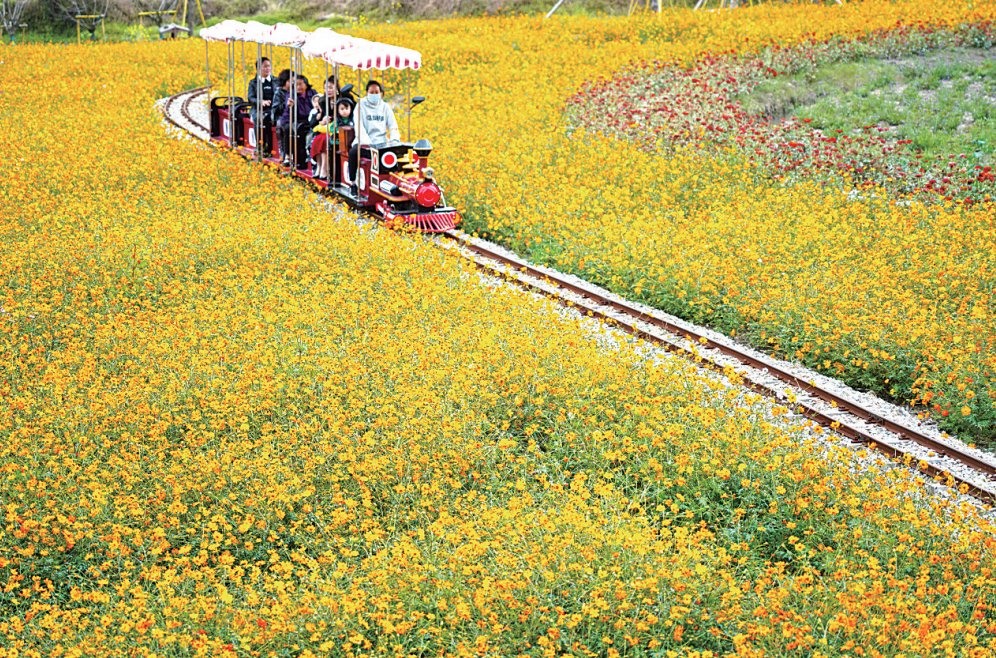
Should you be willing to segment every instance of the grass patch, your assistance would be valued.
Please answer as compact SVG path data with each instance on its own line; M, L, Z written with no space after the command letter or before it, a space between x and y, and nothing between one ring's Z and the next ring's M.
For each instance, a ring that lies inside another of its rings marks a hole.
M144 41L152 41L159 40L158 27L147 22L143 25L118 21L109 21L105 24L103 34L99 26L92 40L90 34L86 29L81 30L79 39L81 43ZM19 31L13 43L17 44L46 43L59 44L74 44L78 41L74 24L57 23L59 24L45 25L38 29ZM8 39L4 38L3 43L9 43Z
M837 63L766 81L742 100L747 110L776 118L794 115L827 132L855 133L876 126L910 142L912 147L928 156L965 153L991 157L996 149L996 63L990 49L954 48L926 55L896 59L871 59Z
M355 24L360 19L352 16L337 14L321 16L299 7L292 6L279 8L255 14L240 15L233 17L221 15L208 19L208 24L213 25L230 18L241 21L253 20L266 24L291 23L306 31L311 31L320 27L339 29Z

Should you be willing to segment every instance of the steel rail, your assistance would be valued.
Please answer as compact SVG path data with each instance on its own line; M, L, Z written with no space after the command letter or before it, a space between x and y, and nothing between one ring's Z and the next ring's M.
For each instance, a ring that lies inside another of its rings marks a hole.
M188 127L181 125L172 115L170 111L174 103L180 101L180 110L181 116L191 124L203 130L210 135L210 128L204 126L194 119L189 112L189 104L196 97L208 92L210 86L202 86L168 97L162 108L162 113L166 121L175 127L186 132L190 132Z
M634 307L472 242L464 233L449 231L440 234L480 257L500 264L504 270L473 259L476 268L526 289L543 295L636 337L654 344L670 352L692 356L700 363L718 372L725 372L725 366L690 348L673 343L640 328L632 323L641 322L663 330L674 336L717 351L751 368L771 375L786 384L806 392L815 397L854 417L887 430L901 439L908 440L969 467L986 476L996 475L996 465L976 457L887 418L854 402L814 384L800 379L790 372L728 344L720 343L697 331L646 313ZM796 401L786 405L807 418L857 443L864 444L904 464L908 457L920 471L942 481L953 481L971 495L987 504L996 504L996 493L965 480L941 468L925 462L917 455L875 437L866 431L834 418L804 402ZM196 97L207 91L208 87L202 87L170 97L163 107L163 115L173 126L187 130L168 114L173 102L184 96L180 109L182 117L191 124L209 133L209 129L198 122L189 113L189 103ZM594 307L578 303L548 289L511 275L510 271L522 274L584 299L596 306L605 307L629 318L631 322L626 322ZM781 392L770 386L743 378L741 385L758 393L781 401Z
M830 391L799 379L796 375L729 345L719 343L696 331L643 312L631 306L474 243L458 231L449 231L441 234L481 257L500 264L506 271L475 260L475 265L480 269L547 297L619 329L624 332L662 347L670 352L693 356L718 372L726 370L723 365L690 348L675 344L640 328L633 323L641 322L666 331L680 339L686 339L704 347L711 348L756 370L772 375L780 381L804 391L855 417L888 430L900 438L912 441L986 475L996 474L996 465L978 458L886 418ZM894 459L911 458L921 471L945 480L950 478L974 497L990 504L996 504L996 493L980 487L945 470L927 463L916 455L875 437L866 431L834 418L804 402L796 401L786 405L813 421L856 442L870 446ZM580 304L544 287L530 283L510 274L510 271L524 274L534 279L587 300L596 306L606 307L632 320L627 322L591 306ZM780 391L758 382L745 379L742 384L755 392L781 400Z
M209 93L209 87L204 87L197 90L192 90L192 92L188 94L181 105L181 113L186 120L191 124L205 131L210 137L210 127L204 126L195 120L190 114L189 109L189 105L195 97L205 93ZM232 124L234 133L234 118L232 118Z

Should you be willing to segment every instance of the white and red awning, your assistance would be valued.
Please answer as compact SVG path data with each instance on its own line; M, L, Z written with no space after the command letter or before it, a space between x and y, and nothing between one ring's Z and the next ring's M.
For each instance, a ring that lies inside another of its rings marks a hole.
M246 21L243 31L242 40L249 42L263 44L268 44L269 34L272 26L261 23L257 21Z
M310 58L323 59L331 63L333 55L338 52L351 47L361 39L336 32L328 28L319 28L308 35L307 39L302 47L303 56Z
M233 20L226 20L210 27L201 29L198 34L204 39L210 41L223 41L242 40L245 28L245 24L241 22Z
M421 67L421 54L414 50L377 42L356 39L352 47L335 52L328 61L355 69L362 70L407 69L416 70Z
M267 43L272 45L299 48L304 44L309 34L296 26L288 23L277 23L270 29L269 36Z
M199 35L207 41L224 41L239 40L270 45L301 48L303 56L310 58L322 59L331 64L337 64L360 70L408 69L417 71L421 66L421 55L418 51L341 34L328 28L319 28L312 32L306 32L291 24L281 23L271 26L254 21L244 22L226 20L214 26L200 30Z

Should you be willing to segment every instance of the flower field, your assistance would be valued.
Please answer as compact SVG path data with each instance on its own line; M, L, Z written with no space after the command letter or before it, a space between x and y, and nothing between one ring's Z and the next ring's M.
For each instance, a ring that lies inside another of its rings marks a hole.
M608 348L544 304L517 292L481 286L470 266L415 239L336 220L299 186L240 159L167 136L151 103L161 95L200 84L202 43L0 47L0 177L0 354L0 657L108 655L369 656L996 655L996 528L971 506L933 496L900 469L858 466L852 451L819 442L819 432L740 389L726 387L681 361L655 361L626 343ZM740 38L789 40L812 24L800 8L784 8L740 25L719 16L680 13L660 21L479 19L376 28L379 39L419 46L428 61L419 84L431 99L413 120L433 141L443 182L477 219L553 260L591 246L592 265L608 278L621 277L649 236L621 215L584 215L604 203L628 204L630 191L604 185L633 178L613 156L649 166L661 191L683 176L685 194L706 194L698 158L625 151L607 139L563 135L557 117L580 84L642 57L727 49ZM969 258L988 235L955 236L979 206L912 209L934 231L944 219ZM872 23L947 9L901 5L868 5ZM656 235L670 251L710 234L689 215L686 235ZM77 121L48 114L26 90L40 79L52 110L86 108ZM798 192L768 186L768 222ZM938 256L932 265L966 281L972 264ZM966 372L972 335L946 366ZM843 12L826 30L858 30L857 21ZM855 218L840 200L826 207L842 224ZM806 244L809 218L780 249ZM769 185L744 164L733 180ZM634 240L597 242L625 226ZM858 299L838 313L857 323ZM553 187L576 192L553 203ZM703 286L719 271L699 267ZM860 202L884 215L897 209Z
M965 166L960 156L940 163L933 179L918 179L914 164L896 171L900 146L868 137L853 154L801 129L756 144L794 173L784 184L772 179L768 156L759 162L722 131L740 118L724 88L694 74L701 62L755 52L770 70L798 68L806 58L842 58L863 48L847 42L860 37L883 52L908 53L940 46L954 33L959 42L990 47L996 4L872 3L833 7L754 8L749 11L703 15L681 11L638 21L548 23L524 32L498 21L492 35L481 24L455 30L450 24L427 25L417 39L447 54L426 66L420 87L436 105L417 124L431 128L454 200L470 211L468 226L536 259L689 319L712 326L860 387L915 405L949 431L992 448L996 439L996 310L993 305L996 258L992 172ZM582 103L587 116L577 121L578 93L594 88L610 90ZM679 110L683 119L658 130L662 112ZM401 26L377 34L400 42L412 37ZM887 180L905 171L922 184L901 186ZM644 106L625 102L633 89L646 92ZM738 78L737 93L758 77L756 67L745 67L754 77ZM907 196L911 189L943 188L939 194ZM836 184L814 171L841 171ZM641 75L672 70L646 84ZM704 72L722 78L731 67ZM610 137L621 133L636 140L632 143ZM818 166L821 157L839 166Z
M684 174L663 186L655 201L674 199L676 217L658 211L639 227L651 235L640 238L624 228L629 252L594 273L633 295L680 315L710 324L865 389L916 405L948 429L993 448L996 428L992 300L994 284L996 174L993 159L959 154L923 158L883 127L871 125L855 136L811 128L806 120L775 122L744 112L736 97L774 75L786 75L822 61L844 60L855 53L889 55L935 50L946 44L993 44L993 24L976 24L952 32L893 29L864 40L810 44L744 60L706 58L687 70L673 64L653 73L633 72L574 97L570 117L588 130L622 136L650 150L664 149L681 170L698 168L708 200L691 192ZM687 222L698 222L689 244L672 233L688 231ZM571 256L569 266L589 265L591 256ZM607 119L599 109L616 106L623 110ZM709 158L719 158L718 168L702 169ZM640 252L662 254L648 264Z
M772 179L796 182L818 179L850 191L867 187L871 193L887 190L891 196L918 194L925 202L957 200L968 204L993 201L996 191L996 176L990 154L996 145L982 144L986 152L948 153L926 158L879 118L889 108L880 108L861 117L874 123L855 131L814 127L812 117L779 121L746 109L739 99L773 81L816 75L829 64L889 60L905 56L913 69L916 56L956 50L985 59L996 42L996 28L991 22L958 26L954 29L894 28L856 38L805 43L743 58L734 56L707 56L689 68L671 64L652 72L635 71L600 84L572 98L571 122L594 132L604 132L635 141L648 150L695 147L700 157L721 156L730 149L769 170ZM828 105L840 104L844 92L836 85L825 100ZM878 73L877 81L885 81L896 71L884 65ZM990 107L974 107L982 122L987 122ZM996 85L988 66L981 82ZM861 70L853 66L841 73L861 76ZM609 118L602 112L605 107L620 109ZM845 114L842 107L832 114ZM922 113L936 108L918 108Z

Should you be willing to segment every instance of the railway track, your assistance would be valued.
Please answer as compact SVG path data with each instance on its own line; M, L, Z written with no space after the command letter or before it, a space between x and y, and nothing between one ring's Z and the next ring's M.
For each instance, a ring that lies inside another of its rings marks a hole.
M167 98L162 107L162 113L166 121L178 129L187 132L200 139L208 140L210 133L210 129L194 118L190 111L190 105L195 99L208 93L210 88L207 86L190 90Z
M738 363L743 385L761 394L783 401L795 412L857 443L866 445L894 459L915 465L920 471L989 505L996 504L996 463L981 458L886 417L854 401L800 377L770 360L760 358L731 344L718 342L704 333L648 313L609 294L545 269L540 269L487 246L463 233L451 231L443 234L472 256L478 269L551 299L673 353L683 354L718 372L725 372L732 362ZM926 462L922 456L903 446L902 442L909 442L974 471L984 483L958 476L943 466ZM896 440L890 440L862 426L871 425L892 434ZM823 401L823 406L804 399ZM788 388L777 387L774 380Z
M996 505L996 462L973 454L885 416L860 403L799 376L771 359L762 358L729 342L721 342L686 324L679 324L637 307L605 291L545 268L541 269L458 231L441 234L476 265L480 271L554 300L558 303L671 352L691 357L699 364L722 373L734 366L742 385L756 392L780 401L793 411L854 442L874 449L988 505ZM209 89L204 87L170 97L163 105L162 110L170 124L206 140L210 130L190 114L190 103Z

